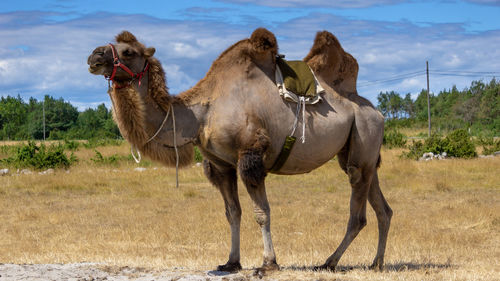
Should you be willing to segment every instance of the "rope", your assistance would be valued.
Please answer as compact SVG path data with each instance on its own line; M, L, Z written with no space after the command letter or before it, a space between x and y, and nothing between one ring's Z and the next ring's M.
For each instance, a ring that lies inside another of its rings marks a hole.
M164 119L162 123L157 131L152 137L147 140L145 144L146 144L153 140L160 132L164 126L167 120L170 113L170 112L172 105L168 108L168 110Z
M297 103L296 116L292 129L290 136L293 136L298 126L298 122L301 114L302 112L302 135L301 137L302 143L305 143L305 113L306 101L305 97L301 96L300 95L299 100Z
M301 96L300 99L300 101L302 104L302 137L301 136L302 143L305 143L305 108L306 106L305 101L305 97Z
M174 147L176 155L176 188L180 187L179 186L179 179L178 175L179 167L179 156L177 147L176 134L176 128L175 115L173 107L173 105L171 105L172 111L173 126L174 142Z
M301 110L302 104L300 101L297 103L296 116L292 129L292 131L290 135L291 136L293 136L298 125L298 121L300 112Z
M135 145L131 145L131 153L133 158L137 164L139 164L141 160L141 156L140 152ZM138 156L136 158L134 150L136 151Z

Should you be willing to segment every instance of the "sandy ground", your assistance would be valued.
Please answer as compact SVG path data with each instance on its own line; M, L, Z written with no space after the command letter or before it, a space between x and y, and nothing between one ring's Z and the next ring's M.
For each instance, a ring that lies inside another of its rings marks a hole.
M76 263L72 264L0 264L0 281L37 280L61 280L90 281L111 280L115 281L122 280L151 280L160 281L167 280L190 281L205 280L209 281L228 280L250 280L254 278L238 273L232 274L224 272L210 271L203 272L183 271L183 269L175 269L175 271L153 271L140 268L122 267L110 267L105 265L93 263Z

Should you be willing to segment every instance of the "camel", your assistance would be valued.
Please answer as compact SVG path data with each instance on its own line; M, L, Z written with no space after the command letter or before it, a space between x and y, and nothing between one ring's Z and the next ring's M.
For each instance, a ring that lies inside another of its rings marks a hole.
M108 91L112 101L114 117L124 138L149 158L169 166L176 164L184 167L193 161L193 150L196 145L204 156L204 172L209 181L221 192L225 205L225 214L231 231L231 247L227 263L218 266L216 270L233 272L240 270L240 231L241 209L238 196L237 177L238 172L254 204L255 219L261 229L263 240L263 265L255 270L260 275L269 270L279 269L271 237L270 220L270 207L266 196L265 179L278 156L296 118L296 105L283 100L279 95L275 82L276 58L278 54L278 46L274 34L263 28L258 28L250 36L229 47L212 64L205 77L190 89L175 96L169 95L164 71L159 61L154 56L155 48L146 48L131 32L124 31L116 36L116 43L97 47L88 58L89 72L106 77L113 82ZM288 158L277 174L290 175L307 173L319 167L337 155L340 166L348 176L352 189L350 204L350 215L345 236L338 247L322 266L313 267L318 270L334 271L342 255L366 223L366 206L368 201L376 213L379 231L378 248L371 269L383 270L385 250L392 212L381 191L377 171L380 164L380 150L383 136L384 118L370 102L357 94L356 85L358 65L355 59L343 49L336 37L328 31L317 32L312 48L304 60L314 72L321 86L325 89L320 103L306 106L305 115L307 142L295 144Z

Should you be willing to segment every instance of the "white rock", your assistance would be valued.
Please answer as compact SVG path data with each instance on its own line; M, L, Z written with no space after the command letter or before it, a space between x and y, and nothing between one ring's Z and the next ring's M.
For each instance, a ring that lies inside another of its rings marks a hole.
M5 169L7 168L3 169L0 169L0 175L7 175L9 173L9 169Z
M18 173L23 174L24 174L28 175L34 173L28 169L23 169L19 171L18 169Z
M147 170L146 168L142 167L138 167L133 169L135 170L133 171L143 172Z
M425 158L431 158L431 160L434 156L435 155L431 152L426 152L428 153L424 153L422 157Z
M54 169L50 168L46 170L38 173L41 175L53 174L54 173Z
M492 158L495 156L491 155L479 155L479 158Z

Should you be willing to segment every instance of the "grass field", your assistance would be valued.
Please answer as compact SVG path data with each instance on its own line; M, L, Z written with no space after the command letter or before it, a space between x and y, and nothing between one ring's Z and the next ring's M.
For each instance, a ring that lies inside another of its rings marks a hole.
M267 176L267 189L271 208L273 237L278 262L284 269L271 274L268 278L287 280L500 280L500 238L500 157L466 160L450 160L423 162L399 159L400 150L383 150L382 165L379 171L382 189L394 212L386 254L386 271L378 273L366 269L375 255L378 234L376 219L372 210L368 208L368 223L341 259L337 273L309 271L312 266L321 264L335 249L344 235L348 218L350 188L346 177L334 160L309 174L294 176ZM114 166L100 166L89 160L94 154L93 150L80 149L75 153L81 161L68 171L60 170L48 175L11 173L0 178L0 263L53 263L98 262L113 266L143 267L152 269L211 270L226 262L230 244L229 227L225 218L222 198L205 178L201 167L194 166L180 171L180 189L175 189L175 170L146 162L147 170L142 172L134 171L136 164L121 162ZM262 259L262 243L260 230L253 218L252 203L240 182L240 195L243 211L241 248L243 273L250 277L252 268L260 266ZM104 155L127 155L130 149L125 145L97 148Z

